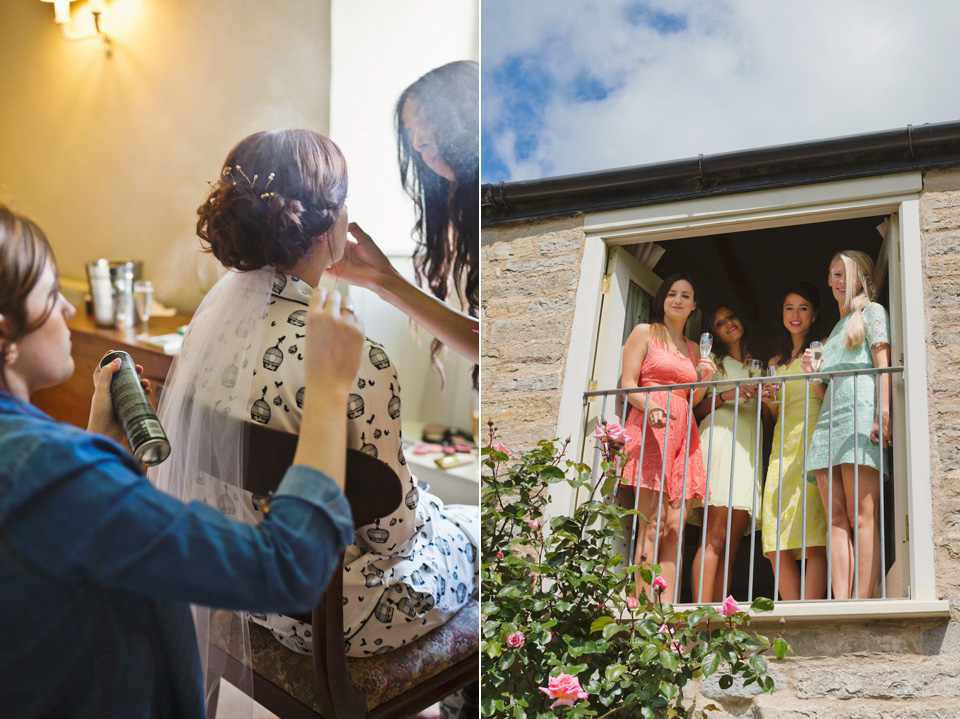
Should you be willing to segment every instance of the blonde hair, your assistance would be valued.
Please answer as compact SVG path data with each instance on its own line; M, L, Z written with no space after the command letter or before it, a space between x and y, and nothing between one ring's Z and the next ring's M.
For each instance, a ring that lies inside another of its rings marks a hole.
M864 342L865 332L862 314L863 309L876 298L877 292L874 282L874 263L866 253L854 250L846 250L837 253L831 260L829 267L832 268L838 260L844 264L846 279L846 291L843 309L845 314L852 314L845 329L843 345L846 348L854 348ZM855 292L850 291L855 287Z

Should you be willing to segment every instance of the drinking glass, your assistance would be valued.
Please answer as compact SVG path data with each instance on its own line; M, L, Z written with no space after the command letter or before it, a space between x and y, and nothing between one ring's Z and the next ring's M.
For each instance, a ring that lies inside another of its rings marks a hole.
M763 375L763 364L761 360L753 359L748 362L747 369L749 378L759 377ZM749 401L752 403L757 399L755 397ZM756 386L759 392L760 387L758 383Z
M776 393L773 399L768 403L773 406L780 406L780 392L782 388L782 382L770 382L770 384L774 387ZM775 366L770 366L766 372L767 376L772 377L777 377L777 370Z
M814 372L819 372L823 359L823 344L817 340L810 343L809 347L811 351L811 361ZM822 380L818 378L810 379L811 384L822 384Z
M143 334L147 334L147 327L152 308L153 298L153 289L151 281L135 281L133 288L133 297L137 320L143 324Z
M711 352L713 339L712 335L707 332L700 335L700 353L702 357L708 356Z

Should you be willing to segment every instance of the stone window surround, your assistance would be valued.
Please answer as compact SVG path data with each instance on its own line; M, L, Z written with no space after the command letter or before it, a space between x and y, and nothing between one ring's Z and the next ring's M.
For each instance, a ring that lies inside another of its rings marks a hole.
M937 598L935 577L926 374L926 322L922 292L899 292L899 286L922 288L919 196L923 186L920 172L900 174L786 188L591 213L584 215L585 244L572 331L572 337L595 337L601 284L608 246L675 239L778 226L845 219L853 217L896 213L899 219L900 277L890 276L891 292L901 295L901 308L896 318L891 312L892 331L902 340L904 360L904 417L909 527L909 599L899 599L777 603L775 615L763 615L764 619L817 620L872 616L887 617L949 616L949 602ZM579 437L582 403L594 353L569 353L561 395L557 435Z

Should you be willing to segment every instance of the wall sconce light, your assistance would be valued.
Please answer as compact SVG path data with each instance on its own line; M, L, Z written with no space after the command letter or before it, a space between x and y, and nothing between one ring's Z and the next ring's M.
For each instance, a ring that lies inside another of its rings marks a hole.
M55 21L59 27L61 35L66 39L76 40L99 36L103 39L106 56L111 57L111 40L106 28L106 17L107 11L106 0L87 0L86 9L92 17L93 29L84 31L75 29L71 14L70 3L76 0L41 0L41 2L54 3Z

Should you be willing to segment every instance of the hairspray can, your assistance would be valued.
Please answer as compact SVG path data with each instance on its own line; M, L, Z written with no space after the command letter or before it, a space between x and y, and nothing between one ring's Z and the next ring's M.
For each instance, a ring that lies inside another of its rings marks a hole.
M109 351L100 362L101 369L120 357L122 366L112 377L110 390L115 413L119 420L136 459L145 465L156 465L165 460L170 454L170 445L147 394L143 388L132 357L124 351Z

